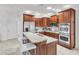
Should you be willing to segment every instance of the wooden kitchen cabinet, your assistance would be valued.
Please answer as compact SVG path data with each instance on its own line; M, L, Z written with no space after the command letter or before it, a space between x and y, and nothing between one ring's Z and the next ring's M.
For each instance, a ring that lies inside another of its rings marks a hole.
M46 35L56 39L59 39L59 34L55 33L47 32L40 32L40 34Z
M64 21L64 13L62 12L63 13L59 13L58 17L59 23L63 23Z
M45 17L41 18L36 18L35 21L36 27L49 27L50 26L50 22L49 18Z
M40 18L35 18L35 26L38 27L42 27L42 19Z
M54 42L48 43L47 44L45 40L44 42L36 43L37 48L36 51L36 55L56 55L57 53L57 45L56 41Z
M48 43L46 47L47 48L46 53L48 55L56 55L57 53L56 49L57 50L56 42L51 42L53 43Z
M39 23L39 27L43 27L43 20L44 19L40 18Z
M70 24L69 28L70 26L70 29L68 29L70 33L69 32L69 37L71 37L67 40L69 40L69 44L66 43L61 41L58 42L59 44L60 45L68 48L71 49L75 48L75 9L72 8L59 12L59 24L62 23L69 23ZM63 14L63 15L62 16L62 14Z
M59 19L59 23L70 23L71 19L70 21L72 13L71 12L72 8L70 9L69 9L59 12L58 19Z
M58 39L59 39L59 34L55 33L50 33L50 37L52 37Z
M54 22L58 23L58 16L57 15L53 15L53 17L52 15L50 19L51 23Z
M37 46L36 51L36 55L46 55L46 41L44 41L42 42L34 44Z
M33 16L35 15L23 14L23 20L24 22L28 22L33 21Z
M44 17L42 18L43 22L43 27L49 27L50 25L50 18Z
M56 33L46 32L43 34L46 35L56 39L59 39L59 34Z

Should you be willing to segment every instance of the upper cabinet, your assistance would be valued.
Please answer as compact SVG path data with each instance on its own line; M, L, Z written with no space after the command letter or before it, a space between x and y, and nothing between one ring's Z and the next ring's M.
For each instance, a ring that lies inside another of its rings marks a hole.
M73 14L72 11L75 11L71 8L60 12L59 11L58 20L59 18L59 23L70 23L72 14Z
M63 13L59 13L58 19L59 23L63 23L64 21L64 13L62 12Z
M37 27L41 27L42 23L40 22L42 22L41 18L35 18L35 26Z
M52 17L51 15L50 21L53 22L59 23L58 22L58 16L57 15L53 15Z
M49 27L50 26L50 22L49 18L45 17L41 18L35 18L35 26L38 27Z
M29 22L30 21L34 21L34 16L33 18L34 15L23 14L23 19L24 23L25 21Z
M49 27L50 25L50 18L44 17L42 18L43 22L43 27Z

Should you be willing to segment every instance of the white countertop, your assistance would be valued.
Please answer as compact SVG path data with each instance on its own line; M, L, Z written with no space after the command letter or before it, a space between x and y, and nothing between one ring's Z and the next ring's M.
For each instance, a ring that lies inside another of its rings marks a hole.
M41 36L43 36L41 37L47 40L47 43L51 43L52 42L57 41L57 39L50 37L42 34L36 33Z
M46 42L49 43L57 41L57 39L51 37L41 34L37 33L25 32L24 33L24 34L32 43L36 43L44 41L48 41Z
M44 39L38 35L34 33L30 32L24 32L24 35L33 43L37 43L42 42L47 40L45 39Z

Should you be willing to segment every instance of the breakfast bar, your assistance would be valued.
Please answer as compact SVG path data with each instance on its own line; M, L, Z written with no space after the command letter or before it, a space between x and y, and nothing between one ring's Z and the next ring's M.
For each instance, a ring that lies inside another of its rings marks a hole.
M57 39L44 35L39 33L26 32L22 33L27 37L30 42L35 44L37 48L36 49L36 55L56 55L57 49L57 44L56 46L57 42Z

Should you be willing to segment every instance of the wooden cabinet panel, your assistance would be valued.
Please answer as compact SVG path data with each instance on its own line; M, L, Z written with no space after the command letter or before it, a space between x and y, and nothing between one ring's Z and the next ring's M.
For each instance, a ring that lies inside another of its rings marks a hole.
M42 27L43 27L43 19L41 17L39 21L39 26Z
M49 18L36 18L35 21L36 27L46 27L50 26L50 22Z
M52 37L52 38L59 39L59 34L55 33L47 32L40 32L40 34L42 34Z
M59 20L59 23L70 23L71 15L71 10L68 10L60 12L58 16Z
M59 13L58 20L59 18L59 23L63 23L64 21L64 13Z
M43 27L49 27L50 25L50 19L46 17L42 18L43 20Z
M33 21L33 15L23 14L23 21Z
M65 13L64 11L64 21L65 23L69 23L70 21L70 11L66 11Z
M58 39L59 39L59 34L54 33L50 33L50 37L52 37Z
M57 54L57 50L56 52L57 48L56 43L54 42L47 44L46 49L47 47L46 54L49 55L56 55Z
M71 8L60 12L59 14L59 23L70 23L70 43L69 44L59 41L59 45L61 45L68 48L73 49L75 46L75 10ZM63 21L61 21L61 16L60 18L61 15L60 14L62 14L63 12L64 18L63 16Z
M59 34L48 32L44 32L44 36L45 35L58 39L59 39Z
M36 53L38 55L46 55L46 41L38 43L35 45L37 46Z
M40 18L35 18L35 25L36 27L40 27Z
M57 15L53 15L54 16L51 16L50 20L52 21L50 22L54 22L58 23L58 16Z
M36 43L37 48L36 49L36 55L56 55L57 52L57 48L56 43L57 45L56 41L54 42L52 42L47 44L45 40L44 42Z

